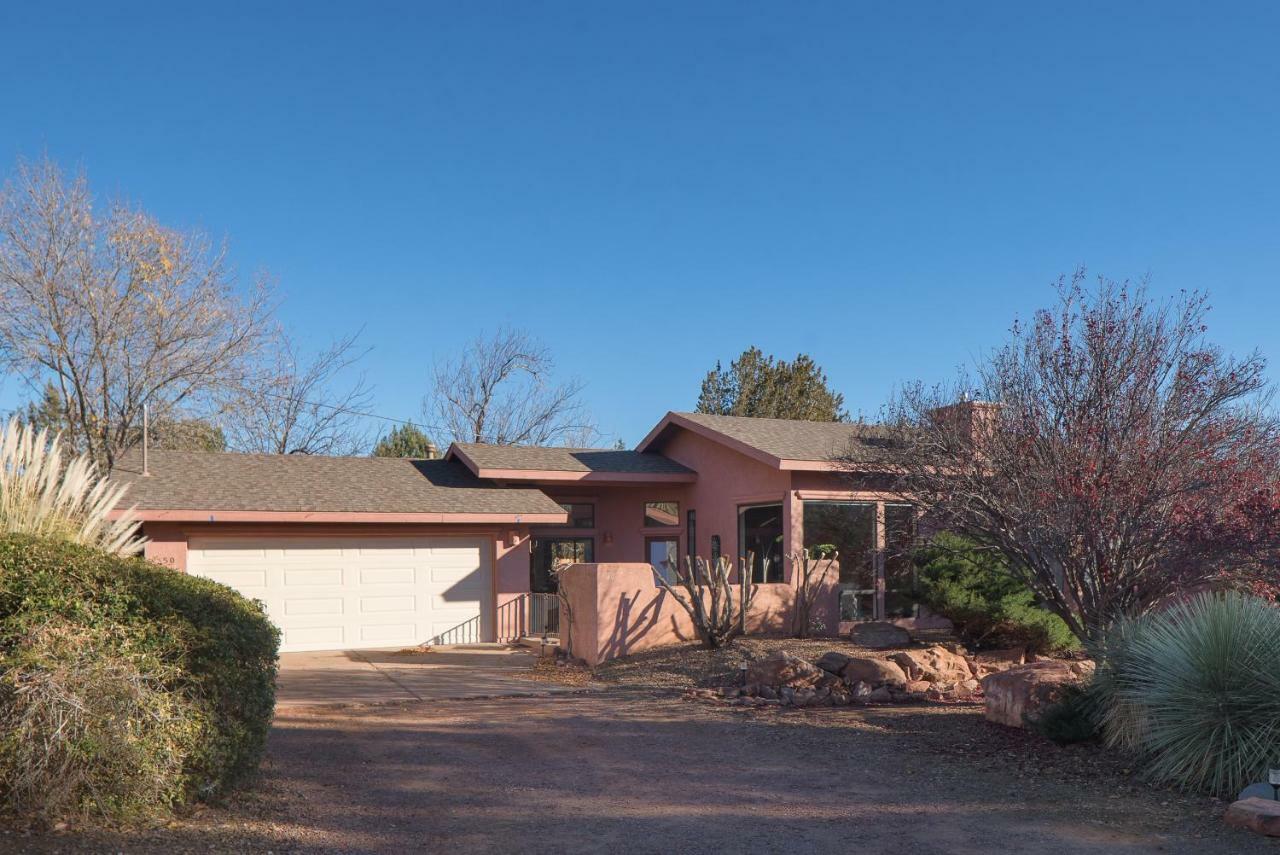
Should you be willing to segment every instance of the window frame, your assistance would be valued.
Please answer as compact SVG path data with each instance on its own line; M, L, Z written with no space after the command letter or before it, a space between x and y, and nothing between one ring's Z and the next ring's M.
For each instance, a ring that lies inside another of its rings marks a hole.
M681 529L680 515L680 500L644 500L643 505L642 528L646 530L677 531ZM672 516L674 522L669 524L657 523L649 524L649 509L650 505L671 505L675 507Z
M594 530L596 526L596 502L592 500L583 500L571 499L569 500L556 500L569 516L569 520L565 523L559 524L553 524L553 528L563 528L583 530ZM575 522L573 512L570 508L575 507L590 507L590 525L582 525Z
M784 542L779 548L777 568L777 579L770 580L762 562L761 565L761 579L757 579L756 568L753 561L748 570L751 574L753 584L774 584L786 582L786 567L785 544L786 533L785 512L785 499L773 501L755 502L737 505L737 546L739 565L746 557L746 536L745 515L748 510L778 507L779 527Z

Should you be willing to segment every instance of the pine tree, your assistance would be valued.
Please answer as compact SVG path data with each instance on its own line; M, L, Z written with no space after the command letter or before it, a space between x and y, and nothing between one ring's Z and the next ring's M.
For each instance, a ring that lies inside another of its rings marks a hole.
M713 414L820 421L846 421L848 417L843 408L843 396L830 388L825 374L809 355L800 354L791 362L775 359L752 346L734 360L726 371L719 361L703 381L697 407L697 412Z
M382 457L426 459L436 459L439 455L437 447L425 433L413 424L406 424L394 428L378 442L373 451L371 456Z

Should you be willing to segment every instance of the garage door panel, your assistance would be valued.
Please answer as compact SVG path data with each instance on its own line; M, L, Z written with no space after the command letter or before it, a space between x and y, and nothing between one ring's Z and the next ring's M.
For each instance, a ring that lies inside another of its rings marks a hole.
M289 627L282 630L282 648L295 649L333 649L347 646L343 626L328 625L317 627Z
M286 588L294 588L324 586L334 586L341 587L344 583L344 576L342 568L330 568L326 569L285 569L283 583Z
M410 595L396 596L362 597L359 602L360 612L364 614L374 613L403 612L414 613L417 609L417 597Z
M317 546L304 543L295 543L282 547L285 559L299 558L306 561L311 561L324 558L341 558L344 554L344 548L340 546Z
M398 567L373 567L365 566L359 568L359 581L363 586L386 585L411 585L415 583L417 574L414 567L410 566Z
M291 616L300 615L334 615L343 614L345 610L343 598L286 598L283 603L284 614Z
M488 618L481 619L492 599L492 577L484 540L445 538L407 538L377 539L289 537L266 540L209 538L191 540L188 551L190 573L213 578L265 603L270 617L282 630L282 650L313 650L417 644L466 625L465 639L486 638L479 625L488 626Z

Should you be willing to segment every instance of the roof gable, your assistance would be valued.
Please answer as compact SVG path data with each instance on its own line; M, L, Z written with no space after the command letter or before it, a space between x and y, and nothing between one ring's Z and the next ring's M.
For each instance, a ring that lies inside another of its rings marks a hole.
M832 469L844 464L836 461L847 461L871 467L892 462L893 433L884 426L853 422L825 422L670 412L637 447L639 451L646 452L660 448L664 437L672 428L690 430L779 469Z

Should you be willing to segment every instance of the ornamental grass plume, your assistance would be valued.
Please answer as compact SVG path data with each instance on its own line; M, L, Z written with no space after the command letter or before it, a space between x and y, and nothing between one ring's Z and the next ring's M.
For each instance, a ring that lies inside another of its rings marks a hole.
M146 541L137 535L140 525L131 508L113 520L108 516L120 504L128 485L114 484L101 474L87 455L68 455L59 437L21 423L16 419L10 419L0 434L0 532L29 534L79 543L119 555L137 554Z

